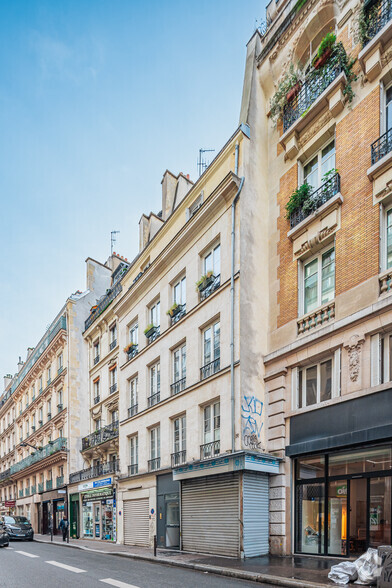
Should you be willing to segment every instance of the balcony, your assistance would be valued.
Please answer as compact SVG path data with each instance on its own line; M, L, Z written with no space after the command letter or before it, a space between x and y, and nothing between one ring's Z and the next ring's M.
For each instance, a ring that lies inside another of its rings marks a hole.
M100 402L100 395L98 395L94 397L94 404L96 404Z
M370 9L367 11L368 23L366 34L366 40L364 46L366 46L392 19L392 5L390 0L385 0L371 5Z
M200 448L200 459L202 460L210 458L220 454L220 440L218 440L213 442L201 445Z
M95 365L100 361L100 356L99 354L95 356L93 362L94 366Z
M150 344L158 338L160 334L160 326L152 326L147 330L145 331L145 335L147 338L147 342L148 346Z
M386 155L392 151L392 129L390 129L385 133L371 145L371 159L372 165L376 164L379 161Z
M172 310L170 314L171 320L171 325L175 324L185 316L186 312L186 304L181 304L183 305L179 305L174 309Z
M117 383L114 383L114 384L110 386L109 390L109 394L112 394L117 391L117 385L118 387Z
M120 469L120 462L118 459L104 463L70 474L69 479L69 484L82 481L106 475L111 474L117 473Z
M170 389L170 395L173 396L179 393L185 389L186 387L186 377L183 378L171 384Z
M53 481L51 480L47 480L46 483L46 488L47 492L48 490L52 490L53 488Z
M19 492L19 498L23 498L23 489L20 489Z
M56 488L58 488L64 486L64 476L60 476L56 477Z
M119 431L119 424L117 420L116 422L106 426L83 438L82 441L82 451L89 449L118 437Z
M128 408L128 417L131 417L137 414L138 412L138 405L137 403Z
M302 207L294 211L290 216L290 228L293 228L314 212L334 196L340 192L340 175L337 173L321 185L318 189L311 193L306 202L304 202Z
M64 368L63 367L62 365L61 367L59 367L57 371L57 375L60 375L62 372Z
M36 485L32 485L31 488L31 493L33 496L36 492Z
M312 70L307 76L299 92L292 101L286 104L283 113L283 132L285 133L298 119L304 115L313 104L342 72L343 70L340 60L336 56L332 56L329 60L321 69Z
M17 463L12 465L10 469L10 473L13 474L18 472L32 465L41 461L47 457L52 455L58 452L67 450L67 438L58 438L45 446L42 450L38 450L24 459Z
M132 464L128 466L128 476L136 475L138 472L138 464L136 463L137 464Z
M128 361L132 359L137 355L138 351L138 346L139 345L135 344L125 353L127 353L127 357Z
M214 374L220 370L220 357L218 357L218 358L200 368L200 379L203 380Z
M60 413L63 409L63 405L64 404L60 403L57 405L58 413Z
M219 288L220 284L220 273L218 276L213 275L208 278L201 284L198 287L200 295L200 301L202 301L209 297L213 292Z
M148 407L151 407L155 405L160 402L160 392L156 392L158 393L153 394L147 398L148 403Z
M85 322L85 330L87 330L91 325L97 319L99 315L103 313L104 311L121 292L122 290L122 286L120 282L117 282L113 287L113 288L108 290L106 294L100 300L96 308L92 311L90 315Z
M312 312L300 318L297 322L297 331L298 335L306 333L314 328L318 327L334 319L335 315L335 302L330 302Z
M52 414L49 412L47 415L47 421L50 421L52 417Z
M110 342L109 349L109 351L112 351L117 345L117 339L114 339L114 340Z
M25 496L29 496L30 494L30 487L26 487L25 490Z
M44 483L42 482L43 483L38 483L38 493L40 493L44 492Z
M183 451L176 452L172 454L171 455L171 464L172 468L177 467L184 464L186 461L186 450L181 450Z
M148 460L148 471L151 472L159 469L160 467L160 457L159 457L152 459Z

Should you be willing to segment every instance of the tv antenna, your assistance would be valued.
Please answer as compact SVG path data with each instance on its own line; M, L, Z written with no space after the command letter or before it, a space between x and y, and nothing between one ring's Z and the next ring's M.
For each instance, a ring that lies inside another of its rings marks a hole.
M210 152L214 152L216 150L214 149L206 149L200 148L199 151L199 157L197 163L199 178L208 166L210 164L208 163L204 156L204 153Z
M111 231L111 255L113 255L113 247L116 242L116 234L119 234L120 232L121 231L113 230L115 231Z

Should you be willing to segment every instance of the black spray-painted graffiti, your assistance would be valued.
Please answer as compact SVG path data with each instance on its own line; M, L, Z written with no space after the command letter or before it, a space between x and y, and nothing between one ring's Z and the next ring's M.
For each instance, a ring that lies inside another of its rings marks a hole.
M243 442L246 447L257 449L261 448L260 436L263 425L263 403L254 396L244 396L242 402L241 409Z

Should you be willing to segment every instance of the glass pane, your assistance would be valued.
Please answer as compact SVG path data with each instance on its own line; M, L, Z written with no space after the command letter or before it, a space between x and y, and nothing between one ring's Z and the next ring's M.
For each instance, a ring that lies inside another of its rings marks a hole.
M304 183L307 183L315 189L319 188L318 181L318 158L316 155L309 163L304 166Z
M174 287L174 302L180 304L181 304L181 297L180 292L181 294L180 287L180 283L177 283Z
M305 266L304 271L304 310L305 314L311 311L318 306L317 294L318 282L317 269L318 271L318 259L316 259L311 262Z
M329 485L328 498L328 554L335 555L347 555L347 480L331 482Z
M332 380L332 360L327 361L320 364L320 402L327 400L331 398Z
M392 468L392 451L391 447L379 447L360 451L330 455L329 460L329 475L334 476L365 473L389 470Z
M327 303L334 298L335 294L335 252L333 248L331 250L323 254L322 259L322 295L321 304Z
M324 549L324 490L324 484L306 484L297 486L297 515L298 519L297 530L297 550L300 552L314 554L322 553Z
M367 547L366 542L367 508L366 509L367 497L367 478L350 479L350 513L349 536L349 545L350 555L359 555L365 552Z
M369 543L370 547L376 548L380 545L385 545L390 544L391 538L391 477L384 477L380 478L370 478L370 502L369 525L370 534L369 537Z
M184 304L186 303L186 278L183 278L181 281L181 303Z
M219 245L214 249L213 254L213 271L215 276L220 275L220 245Z
M209 253L204 259L204 274L206 274L210 271L213 271L213 258L212 253Z
M321 164L321 184L325 180L324 175L331 170L335 168L335 146L334 141L327 146L322 150L321 159L322 163Z
M386 131L392 128L392 87L391 87L387 90L386 95Z
M308 406L317 403L317 366L313 366L313 367L306 369L306 406Z
M220 323L216 323L214 326L214 359L216 359L220 357Z
M211 328L207 328L204 332L204 365L205 365L211 362Z
M182 356L182 372L181 376L182 378L186 377L186 346L183 346L181 350Z
M304 371L300 370L298 376L298 408L302 408L302 399L303 389L302 391L303 383L303 378L302 376L303 372Z
M179 365L180 355L180 351L178 350L174 352L173 372L173 381L176 382L180 379L179 370L180 366Z
M319 478L325 476L325 460L324 456L316 456L306 457L298 459L296 465L296 473L297 479L302 479Z

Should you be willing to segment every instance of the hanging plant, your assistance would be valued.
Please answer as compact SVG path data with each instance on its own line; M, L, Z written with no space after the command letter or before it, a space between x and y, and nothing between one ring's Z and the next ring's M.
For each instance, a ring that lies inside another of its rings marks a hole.
M339 62L346 76L346 83L343 89L343 93L347 98L349 103L351 103L355 95L352 88L352 82L357 81L357 75L353 71L353 67L357 59L348 56L342 42L340 41L334 44L333 51L333 55Z
M356 33L354 36L354 40L356 43L360 43L362 48L371 40L372 36L370 33L370 27L372 23L377 17L379 14L380 9L380 5L377 3L370 8L371 9L366 8L364 3L362 3L357 20L356 25Z
M274 95L273 96L270 101L270 117L275 124L282 114L286 104L291 101L300 90L303 80L303 74L300 70L296 70L291 62L288 72L286 72L283 76ZM290 94L291 90L295 90L291 96Z
M322 39L312 63L314 68L317 69L321 68L328 60L332 53L332 49L335 44L336 40L336 36L334 33L330 32Z
M303 208L305 202L308 201L311 194L313 190L312 186L305 182L305 183L298 187L291 195L289 200L286 205L286 213L285 218L289 219L292 214L299 209Z

